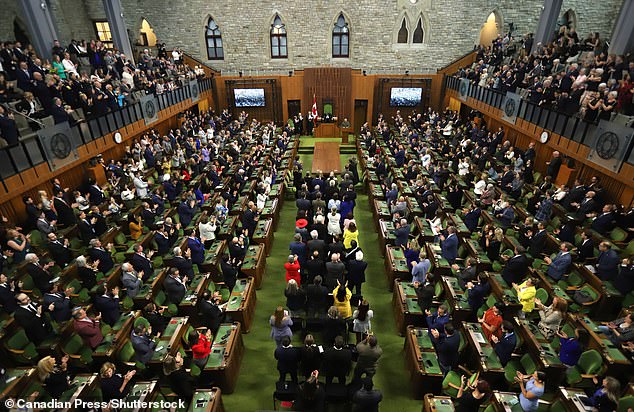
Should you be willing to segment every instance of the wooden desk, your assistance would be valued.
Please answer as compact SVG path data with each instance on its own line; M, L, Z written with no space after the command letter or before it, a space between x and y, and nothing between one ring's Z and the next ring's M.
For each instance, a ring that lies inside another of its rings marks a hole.
M405 341L404 346L406 366L410 374L410 378L412 385L413 397L416 399L422 399L423 395L429 393L440 394L442 389L442 383L443 377L442 372L438 363L437 356L426 328L419 328L408 326L405 336Z
M36 375L35 368L20 367L22 368L12 368L6 370L6 379L0 385L0 402L9 398L14 398L18 397L31 379L35 379Z
M422 326L426 326L426 320L425 315L419 306L417 301L417 297L412 283L403 281L396 280L394 283L392 303L397 329L401 337L405 332L407 325Z
M461 238L468 237L470 237L471 233L464 223L462 219L456 214L449 213L451 214L447 214L447 220L448 218L450 224L456 227L458 236Z
M187 290L185 296L178 306L178 314L182 316L195 317L198 311L197 307L199 300L211 281L211 273L206 273L204 274L199 274L195 275L191 282L187 287Z
M623 353L620 349L611 342L598 328L598 324L586 316L579 315L575 316L571 315L576 324L587 330L591 338L589 344L590 349L595 349L601 353L607 366L606 375L615 376L625 376L629 373L631 373L632 363Z
M386 200L385 195L382 188L379 183L375 173L373 172L367 172L368 176L373 176L377 181L369 181L368 186L369 202L370 200L371 205L374 200Z
M392 291L395 279L399 279L403 281L411 281L411 275L402 248L397 246L387 245L386 249L384 262L385 266L385 272L389 290Z
M493 384L504 380L504 369L493 347L486 338L480 323L461 322L462 332L466 338L468 357L471 365L476 365L480 373L480 377L488 381Z
M255 230L252 237L253 242L257 244L263 244L265 248L266 255L269 256L271 252L272 244L274 239L273 224L273 219L259 219Z
M318 138L325 137L341 137L341 130L339 126L335 123L319 123L314 129L314 137Z
M491 270L492 264L490 260L477 241L473 239L469 238L463 238L464 244L470 255L470 256L476 260L477 270L478 272L482 271Z
M375 222L377 227L377 231L379 230L378 223L381 219L386 220L391 220L392 216L387 201L384 200L374 199L373 203L371 208L373 212Z
M413 197L408 197L406 201L407 205L410 215L418 217L424 218L425 214L423 210L418 203L418 201Z
M265 246L261 244L251 244L248 248L240 270L245 274L253 277L255 288L260 290L265 271L266 263L265 250Z
M379 245L379 249L383 255L385 251L387 245L393 245L396 238L393 232L395 229L393 222L389 220L381 220L377 223L379 223L379 231L378 235Z
M225 411L221 395L221 389L216 387L209 389L197 389L194 393L189 407L188 412L223 412Z
M113 329L113 333L105 336L103 342L93 352L92 356L98 363L108 361L114 357L114 355L118 353L121 348L129 339L135 319L140 315L139 311L136 312L132 311L127 314L123 314L114 326Z
M152 402L155 398L159 390L158 380L153 380L151 381L142 381L135 383L128 394L124 399L124 402L136 402L140 403L145 402ZM125 409L125 407L122 411L131 412L135 412L148 411L152 408L147 408Z
M149 282L142 285L139 292L133 299L135 309L142 309L149 303L153 300L156 295L161 291L163 286L163 282L168 272L166 268L164 268L157 274L153 276Z
M487 272L492 291L497 300L504 305L503 316L505 320L512 320L522 307L512 289L510 285L507 285L500 273Z
M68 402L74 405L75 399L91 399L93 391L97 389L98 385L97 373L92 374L80 374L76 375L72 382L75 386L63 393L58 400L61 402ZM61 409L61 411L67 411L82 410L82 408L71 407L66 409Z
M185 337L189 324L189 317L172 317L164 332L156 344L156 348L148 365L158 368L162 368L162 364L166 354L174 356L181 346L181 342Z
M467 292L462 289L459 284L457 278L453 277L443 276L441 278L442 285L445 292L445 296L451 308L452 319L456 322L460 322L468 319L471 315L472 311L467 299Z
M431 394L426 394L424 397L423 412L451 412L455 411L455 407L451 398L446 396L435 396Z
M519 398L517 393L507 392L493 391L493 395L491 398L491 403L494 407L496 412L522 412L522 408L519 402Z
M516 330L521 336L524 342L524 351L531 353L532 357L536 360L539 367L542 371L546 372L549 379L550 384L556 385L564 379L566 370L566 366L559 360L558 350L554 349L551 344L539 331L536 327L527 321L516 318L515 320Z
M249 198L247 195L241 195L232 206L230 210L230 215L237 215L237 216L241 215L246 208L247 204L248 204Z
M243 333L248 333L250 329L254 316L256 301L256 294L252 277L247 279L239 279L236 283L227 303L226 310L226 314L230 315L232 320L240 322Z
M428 258L432 264L432 270L435 276L442 275L452 275L452 270L451 266L447 260L442 257L442 252L441 247L439 244L428 242L425 243L425 248Z
M423 217L415 216L413 222L419 236L419 241L431 242L433 243L435 239L435 236L433 232L431 227L430 222Z
M586 412L585 407L581 400L579 400L578 396L586 396L585 392L581 389L559 387L557 392L558 396L567 412Z
M266 201L264 208L260 211L260 219L273 219L273 228L275 231L277 227L277 223L279 219L279 210L280 212L279 202L277 198L273 198Z
M234 391L239 373L242 359L244 352L244 346L239 322L231 324L222 324L219 329L214 339L208 361L203 372L205 379L209 379L217 382L222 391L230 394Z
M220 225L218 229L217 236L218 239L231 239L233 236L237 228L238 216L233 215L227 217Z

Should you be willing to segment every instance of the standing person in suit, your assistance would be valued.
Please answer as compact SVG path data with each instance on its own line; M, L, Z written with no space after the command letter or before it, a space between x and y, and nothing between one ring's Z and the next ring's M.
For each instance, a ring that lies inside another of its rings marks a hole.
M281 345L276 348L274 352L274 356L277 361L277 368L280 376L279 378L279 382L285 382L286 375L289 374L292 382L297 384L298 382L297 372L301 355L300 351L292 346L290 336L282 336Z
M608 241L604 241L599 244L599 254L596 265L596 273L601 280L612 281L617 277L619 270L620 259L616 251L612 250L612 246Z
M494 335L491 336L491 341L494 345L494 349L502 365L505 366L511 358L517 344L517 338L514 332L512 323L508 321L503 321L501 328L502 332L501 337Z
M75 260L77 267L78 277L82 283L82 286L90 290L96 285L97 281L97 273L99 272L97 268L98 262L89 262L84 255L79 255Z
M29 340L37 346L52 333L52 328L48 320L44 314L45 309L43 307L32 302L28 295L24 293L19 293L16 299L18 303L18 306L14 312L14 318L18 325L24 329Z
M215 336L223 319L223 310L227 303L221 304L222 299L220 293L217 291L211 292L206 289L202 296L202 299L198 307L199 317L201 321L201 325L207 327Z
M105 248L102 246L101 241L97 238L90 240L90 247L88 251L89 256L93 262L99 262L97 266L99 271L106 275L114 266L114 262L111 253L113 247L112 243L108 243Z
M188 373L184 367L184 361L180 352L177 352L175 356L167 355L163 362L163 373L167 378L170 388L178 395L179 399L192 399L194 392L194 388L196 384L190 373Z
M440 235L440 243L442 252L441 253L442 257L446 259L450 264L453 264L458 254L458 238L456 233L457 231L454 226L449 226L447 229L448 236Z
M365 375L366 379L370 379L375 375L379 359L381 358L383 351L378 342L377 337L370 332L363 341L359 342L356 346L358 357L355 367L353 381L357 382Z
M190 257L191 253L191 249L187 249L186 256L182 256L182 251L180 247L176 246L173 250L174 257L171 261L169 265L175 268L181 273L191 279L194 277L193 265Z
M138 272L134 270L133 266L129 262L123 263L121 268L122 272L121 277L121 281L123 286L126 290L126 295L131 298L135 297L139 294L142 283L141 276L142 278L142 272Z
M577 209L576 216L579 219L584 219L592 216L593 212L595 212L597 208L597 203L595 199L594 199L597 193L591 190L586 193L586 194L584 199L579 203L574 203L570 205Z
M578 247L578 256L580 261L583 262L589 259L594 258L594 254L595 246L590 230L587 229L582 232L580 236L582 240Z
M96 232L93 226L94 223L96 223L96 218L88 218L84 210L79 213L79 222L78 226L79 226L80 237L85 245L89 245L91 240L97 237Z
M190 253L191 262L198 265L200 272L203 272L201 266L204 261L205 257L205 251L204 246L200 239L195 236L195 232L193 229L189 229L186 233L188 237L187 243L188 249Z
M50 282L53 278L49 270L56 262L49 262L44 265L41 264L38 256L34 253L28 253L25 258L27 272L31 277L35 285L42 293L46 293L52 290L53 286Z
M362 285L366 280L365 275L365 271L368 265L368 263L364 261L364 255L362 251L358 250L355 254L355 258L348 261L348 267L347 280L350 285L350 289L355 291L356 295L361 296L362 294Z
M133 245L133 249L135 253L131 256L130 262L134 268L137 272L142 273L142 278L144 282L152 278L154 274L154 270L153 265L151 259L155 252L151 250L146 253L144 251L143 245L139 244Z
M7 314L12 314L18 306L16 302L16 296L20 293L20 289L23 283L13 280L9 281L8 277L3 273L0 272L0 310Z
M537 232L533 235L531 230L528 231L528 236L530 244L528 252L532 257L536 258L540 256L545 248L547 239L547 234L545 225L542 221L537 224Z
M48 241L48 248L50 255L57 265L64 267L72 261L73 257L73 253L69 247L70 243L68 239L64 239L63 242L59 240L55 233L50 233L47 235Z
M325 371L326 377L326 385L332 384L333 378L336 378L340 384L345 384L347 375L351 367L352 359L352 354L348 348L344 346L344 341L342 336L336 336L334 342L334 346L326 350L323 357L322 367Z
M355 392L352 399L354 407L352 411L361 412L379 412L379 404L383 398L381 391L373 389L373 383L372 378L368 377L363 380L363 384L362 388Z
M170 268L168 276L164 279L163 285L166 294L170 303L177 305L182 301L185 296L187 289L186 283L188 279L187 276L181 277L178 268Z
M508 286L514 283L520 283L526 275L528 271L529 262L525 255L525 249L521 246L517 245L514 250L514 256L509 258L508 256L502 254L502 259L506 261L506 263L502 271L502 276Z
M74 331L79 335L87 346L94 350L96 348L103 342L103 336L100 327L101 314L92 319L88 316L84 308L78 307L72 310Z
M62 291L63 286L59 283L55 283L51 291L43 295L43 305L51 314L51 319L59 323L65 322L71 319L72 304L69 296L73 293L74 289L71 287Z
M187 198L183 194L184 200L180 204L177 209L181 225L185 228L190 224L195 214L197 209L196 204L196 200L194 199L187 200Z
M77 219L71 206L67 202L64 198L64 190L58 190L55 194L53 201L53 205L58 217L58 224L61 224L65 226L70 226L76 223Z
M308 317L321 316L325 315L327 309L328 289L322 285L322 277L318 275L313 279L313 283L307 287L307 301Z
M140 324L135 327L131 334L130 340L134 348L136 361L146 364L151 360L156 347L156 343L151 336L151 325L148 330L143 324ZM156 338L161 337L158 333Z
M431 335L432 330L435 330L442 334L444 330L444 325L448 323L450 319L448 313L447 308L443 303L437 309L436 313L432 313L429 309L425 311L426 318L428 330Z
M552 157L551 159L547 164L547 169L546 176L550 176L551 177L553 181L555 181L559 172L562 162L559 151L555 151L552 153Z
M238 274L238 268L232 264L229 254L224 253L221 259L220 266L223 277L223 281L229 290L232 291L236 283Z
M93 300L93 306L95 310L101 313L104 322L111 326L113 326L118 320L120 316L119 301L119 287L115 285L110 294L105 283L97 287L96 294Z
M247 237L252 238L254 232L257 226L258 219L258 215L255 203L250 201L247 206L247 207L242 216L241 220L242 228L247 230Z
M439 366L444 376L456 366L458 362L459 349L460 339L459 334L455 333L454 327L452 323L446 323L444 326L444 333L442 334L436 329L431 329L432 339L438 358Z
M419 255L418 261L411 261L412 269L411 271L412 275L412 282L424 283L428 272L431 268L431 264L430 260L426 258L426 253L424 249L421 249Z
M547 275L553 279L558 281L566 274L572 262L572 257L569 252L571 248L570 244L566 242L562 242L560 245L560 251L554 259L552 259L548 256L544 257L544 262L549 265L547 272ZM618 266L618 260L617 263Z
M465 226L472 232L476 232L477 228L480 218L481 210L477 201L473 203L473 204L469 210L465 209L464 216L464 220Z
M400 221L395 223L395 228L393 232L394 236L396 237L395 242L395 246L406 246L408 242L410 231L411 228L406 219L401 219Z

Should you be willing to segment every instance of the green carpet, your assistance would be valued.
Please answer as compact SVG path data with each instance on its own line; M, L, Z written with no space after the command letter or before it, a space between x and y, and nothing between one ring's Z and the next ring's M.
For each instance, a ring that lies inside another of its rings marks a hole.
M280 215L280 219L271 254L267 259L266 274L261 289L257 293L257 307L254 322L249 334L244 335L246 350L242 364L236 390L232 395L223 395L223 401L227 411L243 411L272 410L272 395L277 377L276 362L273 356L275 345L270 338L270 327L268 321L276 306L285 304L284 290L285 280L283 265L289 253L288 247L293 235L296 209L293 201L285 201ZM375 230L367 196L361 193L357 200L355 215L360 231L360 244L364 251L369 266L366 274L367 280L363 287L363 293L374 312L373 329L384 352L374 381L375 387L383 392L385 398L381 404L381 410L410 411L420 411L423 403L412 399L409 375L404 368L403 338L398 336L391 306L391 296L386 286L383 261L378 249L378 236ZM298 337L293 340L296 347L301 344ZM342 156L342 166L349 156ZM304 167L309 169L305 159Z

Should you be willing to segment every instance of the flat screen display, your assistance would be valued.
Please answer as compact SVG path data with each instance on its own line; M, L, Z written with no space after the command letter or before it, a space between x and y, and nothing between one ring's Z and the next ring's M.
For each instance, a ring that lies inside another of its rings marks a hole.
M265 107L265 96L263 88L250 88L248 89L234 89L235 105L237 107Z
M417 106L421 103L422 93L422 88L403 88L395 87L391 89L390 102L390 106L405 107L413 107Z

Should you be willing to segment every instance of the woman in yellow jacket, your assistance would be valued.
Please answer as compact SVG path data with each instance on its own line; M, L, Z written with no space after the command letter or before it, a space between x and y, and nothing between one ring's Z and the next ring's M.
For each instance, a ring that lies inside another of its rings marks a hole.
M344 247L348 250L352 248L351 242L353 241L353 240L357 242L357 246L359 246L358 235L359 235L359 231L358 231L355 223L354 222L350 222L347 229L344 231L343 236L343 243Z
M142 235L143 232L142 219L140 215L130 215L129 221L129 225L130 235L131 239L135 240L139 239Z
M338 285L333 291L334 302L334 306L338 309L341 318L346 319L352 317L352 311L350 301L352 294L351 290L347 288L347 282L343 287L337 280Z
M520 314L523 318L527 312L528 313L533 311L535 307L535 303L536 289L534 285L535 281L529 277L526 281L519 285L513 283L512 287L516 290L518 299L522 305L522 309Z

